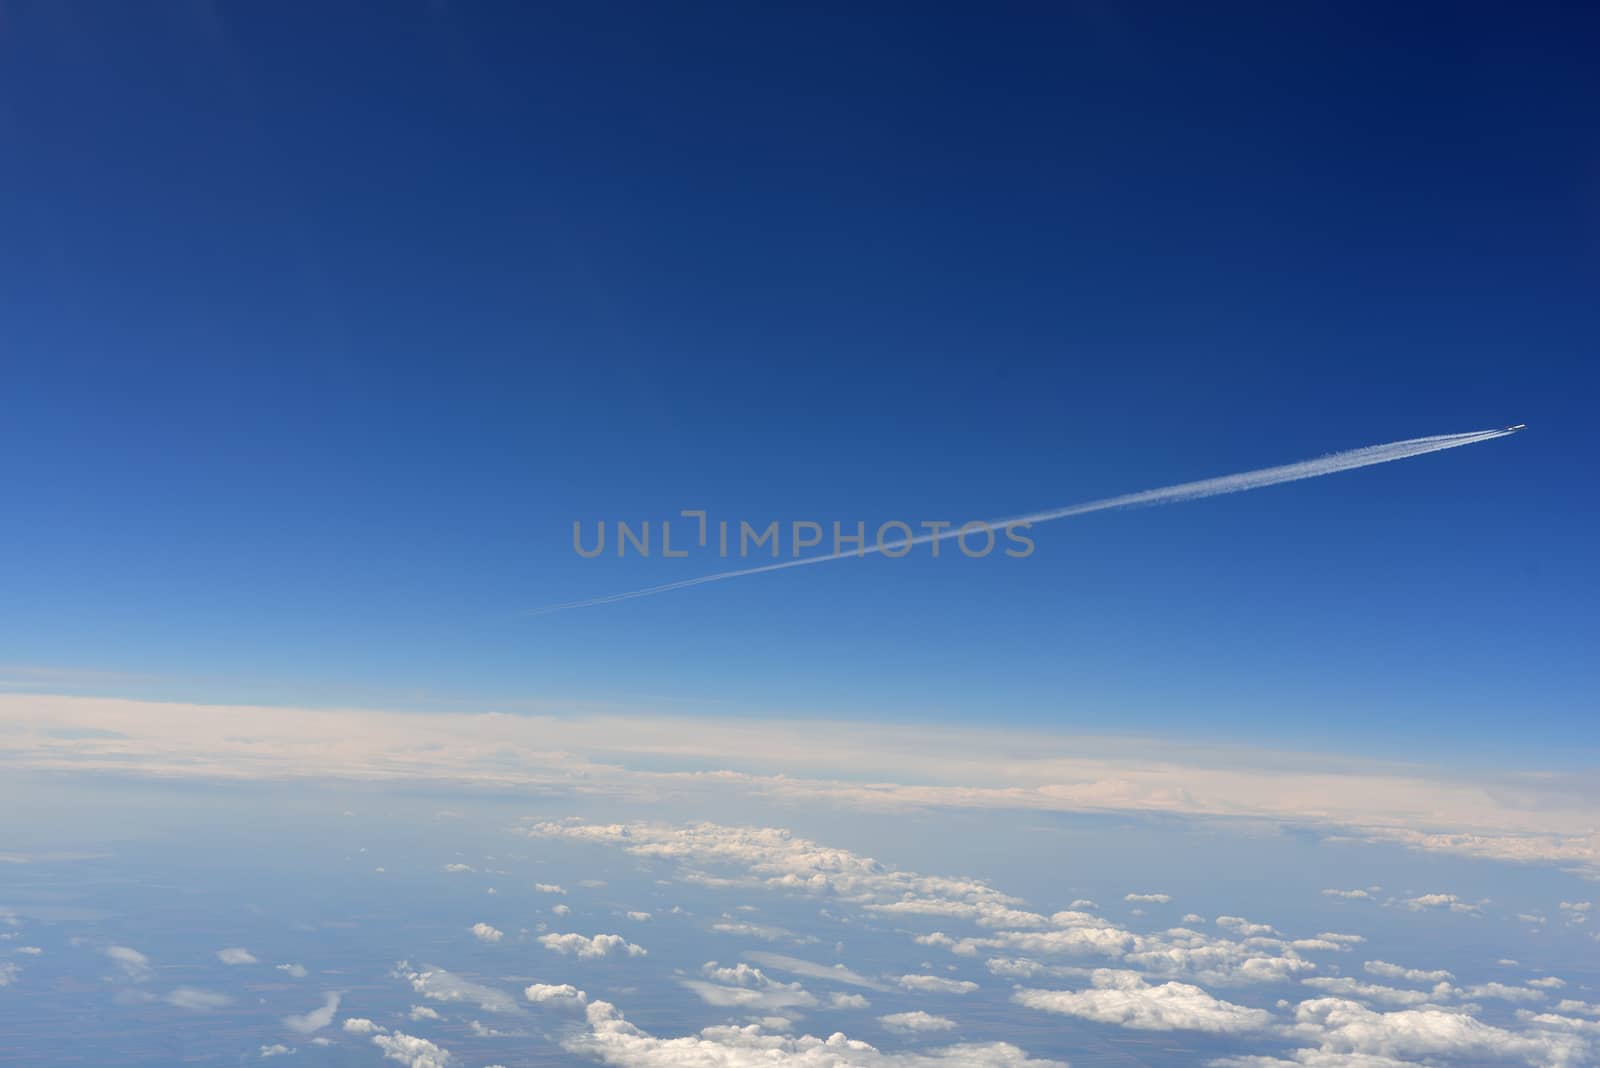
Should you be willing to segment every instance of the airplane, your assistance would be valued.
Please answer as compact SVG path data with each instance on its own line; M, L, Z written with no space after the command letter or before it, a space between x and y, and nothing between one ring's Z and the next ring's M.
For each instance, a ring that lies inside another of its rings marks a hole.
M1508 432L1520 431L1526 428L1526 424L1517 424L1503 428Z

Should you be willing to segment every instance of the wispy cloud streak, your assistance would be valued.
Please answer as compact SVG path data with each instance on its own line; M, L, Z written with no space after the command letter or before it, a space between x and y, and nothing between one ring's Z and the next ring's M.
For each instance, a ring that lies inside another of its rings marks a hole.
M1294 463L1172 485L988 522L995 530L1018 525L1034 525L1090 513L1131 507L1163 505L1247 491L1386 463L1508 436L1513 429L1493 429L1473 432L1430 436L1348 450ZM600 606L758 574L899 550L958 537L962 528L951 528L855 549L743 568L572 602L550 605L528 611L532 616L574 609Z

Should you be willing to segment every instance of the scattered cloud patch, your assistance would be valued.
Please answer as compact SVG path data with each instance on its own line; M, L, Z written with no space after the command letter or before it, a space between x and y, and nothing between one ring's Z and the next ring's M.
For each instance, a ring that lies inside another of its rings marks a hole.
M534 1004L580 1006L588 1002L585 992L569 984L536 984L525 987L524 995L528 1001Z
M1369 974L1393 980L1402 980L1412 982L1441 982L1454 980L1455 976L1449 970L1425 970L1405 967L1381 960L1372 960L1364 963L1363 968Z
M712 924L710 929L717 933L754 938L769 942L791 942L799 944L812 944L818 941L815 937L801 934L780 926L755 923L741 920L723 919Z
M567 1051L626 1068L905 1068L1066 1068L1058 1062L1035 1059L1008 1042L973 1043L915 1052L884 1052L871 1045L836 1032L826 1038L769 1033L760 1023L742 1027L729 1026L709 1027L697 1033L674 1038L659 1038L628 1022L611 1002L591 1002L586 1011L587 1029L567 1036L562 1042Z
M308 1035L326 1027L332 1022L341 1000L341 995L336 992L325 993L323 1004L319 1007L302 1014L286 1016L283 1020L284 1026L297 1033Z
M129 947L118 945L113 945L105 948L103 952L123 974L127 978L135 982L147 981L153 974L153 967L149 958L142 953Z
M1431 893L1401 900L1401 904L1412 911L1446 911L1463 914L1475 914L1479 912L1479 905L1466 901L1452 893Z
M458 1062L447 1050L426 1039L396 1031L392 1033L372 1035L371 1042L383 1052L385 1059L397 1061L409 1068L453 1068Z
M1076 991L1019 988L1013 995L1014 1002L1043 1011L1064 1014L1132 1029L1161 1031L1190 1030L1214 1033L1233 1033L1262 1030L1273 1022L1270 1013L1217 999L1198 986L1175 982L1151 985L1137 972L1097 968L1091 976L1092 988Z
M972 981L952 979L940 976L910 974L900 976L896 982L905 990L927 993L936 993L964 995L979 989L979 985Z
M574 956L580 959L597 959L619 955L642 958L648 951L616 934L599 934L589 937L574 933L556 934L540 935L537 941L547 949L560 954Z
M441 968L430 966L415 969L407 962L403 961L396 965L393 975L409 983L414 992L432 1000L472 1004L487 1012L514 1014L521 1012L521 1008L513 997L505 992L464 978Z
M946 1017L932 1014L919 1010L884 1015L878 1018L880 1023L888 1030L903 1033L921 1033L953 1030L956 1026L954 1021Z
M233 998L225 994L194 987L181 986L168 993L163 999L168 1004L191 1011L209 1011L225 1007L233 1003Z
M842 964L829 965L781 954L762 952L744 953L746 959L769 968L808 978L840 983L876 991L888 991L891 987L862 975Z

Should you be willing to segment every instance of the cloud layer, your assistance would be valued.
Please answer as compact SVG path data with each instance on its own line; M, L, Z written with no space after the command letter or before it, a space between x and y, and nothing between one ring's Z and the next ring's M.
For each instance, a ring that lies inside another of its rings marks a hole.
M647 802L667 797L750 795L781 802L826 802L884 810L946 807L1075 812L1156 813L1282 821L1430 850L1506 860L1554 862L1600 874L1600 836L1592 819L1600 800L1595 778L1578 773L1476 773L1469 779L1426 768L1252 751L984 729L924 728L914 734L893 726L608 716L421 715L364 711L190 705L65 696L0 694L0 760L17 769L98 770L176 777L473 783L475 787L599 794ZM667 755L685 770L661 771L658 758Z

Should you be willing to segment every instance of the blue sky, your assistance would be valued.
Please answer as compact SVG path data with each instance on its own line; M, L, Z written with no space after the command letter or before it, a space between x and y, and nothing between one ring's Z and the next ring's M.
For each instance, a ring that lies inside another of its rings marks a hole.
M1517 20L1459 7L1097 11L1000 23L957 12L851 17L728 8L413 6L379 19L309 9L31 8L9 12L2 52L1 351L7 388L0 434L0 658L24 682L60 667L59 686L213 701L642 708L995 722L1323 745L1409 757L1578 759L1595 692L1595 175L1594 14L1536 7ZM1174 507L1088 517L1041 531L1031 559L847 562L590 611L531 618L524 609L699 574L704 562L574 558L572 520L661 518L693 506L735 519L956 519L1014 513L1402 438L1518 422L1521 436L1338 477Z

